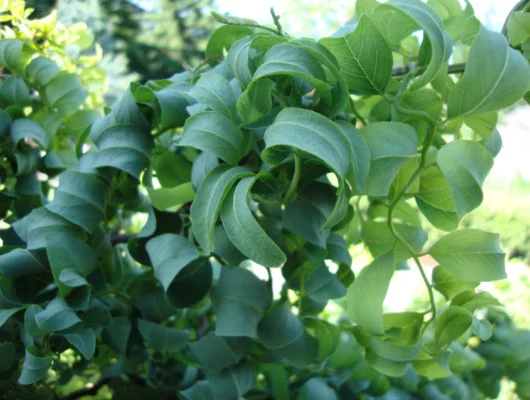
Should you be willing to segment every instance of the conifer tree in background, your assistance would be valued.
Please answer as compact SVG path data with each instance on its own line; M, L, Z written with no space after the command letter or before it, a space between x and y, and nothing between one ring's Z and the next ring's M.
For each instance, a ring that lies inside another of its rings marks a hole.
M128 72L137 74L140 81L163 78L184 70L187 66L196 64L201 61L207 39L214 27L213 19L209 15L212 8L212 0L156 0L140 2L131 0L113 0L91 1L67 0L51 1L32 0L27 2L29 7L35 8L39 15L46 15L53 7L57 7L61 21L68 18L67 25L82 20L95 32L97 42L101 44L105 53L116 56L126 55ZM112 71L108 71L112 80Z

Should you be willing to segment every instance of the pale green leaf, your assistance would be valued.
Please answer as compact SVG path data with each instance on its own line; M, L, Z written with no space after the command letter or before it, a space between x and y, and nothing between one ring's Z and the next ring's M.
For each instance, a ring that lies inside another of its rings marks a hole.
M463 76L449 92L448 99L448 118L486 113L508 107L524 96L528 89L528 82L530 82L530 66L525 58L517 51L510 48L505 37L499 33L491 31L481 27L479 33L471 46L465 72ZM483 54L489 54L488 62L484 63Z
M394 253L390 252L373 261L372 263L364 267L348 290L347 297L347 310L352 320L365 330L371 333L381 335L384 333L383 322L383 304L395 267L395 262Z

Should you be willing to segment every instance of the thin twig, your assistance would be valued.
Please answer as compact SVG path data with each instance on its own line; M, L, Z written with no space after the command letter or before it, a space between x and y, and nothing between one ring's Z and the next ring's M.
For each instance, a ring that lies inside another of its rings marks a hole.
M448 74L454 74L461 73L465 71L466 63L459 63L457 64L453 64L448 66ZM404 67L398 67L393 69L392 72L392 76L396 77L403 76L410 72L409 68L406 66ZM418 76L424 73L426 69L427 68L421 68L416 72L416 76Z
M280 21L280 16L276 14L273 7L270 8L270 13L273 19L274 23L277 28L278 33L283 36L283 30Z
M349 102L352 112L359 121L365 126L367 125L367 123L365 119L360 115L356 109L352 99L349 96Z
M109 240L111 244L114 248L117 244L128 243L128 241L137 236L134 234L123 234L115 233L115 232L110 234Z

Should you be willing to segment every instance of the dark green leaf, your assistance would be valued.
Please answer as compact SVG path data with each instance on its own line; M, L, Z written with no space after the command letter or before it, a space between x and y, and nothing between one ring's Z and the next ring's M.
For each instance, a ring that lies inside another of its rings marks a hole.
M269 306L272 300L272 296L271 291L267 284L259 279L251 272L242 268L228 267L222 267L221 274L215 292L214 300L216 309L216 325L215 334L218 336L241 336L257 338L257 329L259 321L261 320L265 311ZM240 321L246 321L242 325Z
M22 373L17 382L23 385L28 385L36 382L47 376L48 371L51 366L54 357L49 356L45 357L40 356L38 349L32 346L27 348L23 366L22 367Z
M79 318L63 299L59 298L56 298L48 304L44 310L36 314L35 317L39 329L54 332L66 329L81 321Z
M84 102L88 94L77 74L56 74L46 86L45 93L48 101L51 107L62 115L69 115L76 111Z
M252 175L251 171L243 167L230 167L229 165L223 164L213 169L206 177L199 188L195 199L191 207L191 215L193 222L192 228L194 235L202 249L206 254L210 254L213 250L214 246L214 228L223 202L230 190L237 180L245 176Z
M0 373L8 371L11 367L15 361L16 357L16 350L14 344L11 342L2 342L0 345Z
M249 177L245 177L239 182L236 187L231 189L223 203L220 212L220 216L225 230L229 238L239 250L250 259L255 262L266 267L280 267L286 260L286 256L282 251L265 232L262 227L258 224L248 206L248 195L256 179Z
M258 328L259 341L268 349L274 352L278 357L287 359L293 366L304 367L315 360L318 355L318 341L307 333L302 322L293 314L288 304L286 303L277 308L261 321Z
M281 163L291 153L293 148L299 149L316 157L328 166L342 178L345 178L352 168L352 149L346 133L334 123L325 117L313 111L294 108L285 108L278 114L274 122L266 131L264 136L266 147L262 153L262 158L268 163L274 165Z
M103 334L103 338L104 342L110 346L114 350L121 354L126 354L127 348L128 343L132 328L131 322L129 318L120 316L113 318L109 326L104 329Z
M166 355L173 354L179 351L187 345L189 335L187 331L180 330L173 328L164 326L142 319L137 320L139 330L147 344L157 351Z
M243 93L239 98L237 102L237 108L241 117L246 124L249 124L258 121L267 115L270 111L272 107L272 99L271 95L272 91L272 84L270 80L266 79L262 79L253 82Z
M70 343L82 354L85 359L90 360L93 356L95 352L96 342L96 337L93 329L84 329L77 332L69 333L63 335L69 343Z
M28 276L28 275L41 273L47 270L46 264L41 258L39 253L21 249L15 249L0 256L0 272L7 277L14 279L23 276Z
M336 392L327 385L325 381L321 378L312 378L303 385L297 398L297 400L318 400L322 399L331 400L337 400L338 398Z
M11 126L11 137L14 143L17 144L26 138L30 138L41 146L41 148L46 149L50 146L50 138L48 132L46 132L44 128L36 122L29 119L23 118L15 120Z
M211 110L216 111L232 120L235 120L236 114L236 97L234 92L227 79L220 75L212 72L202 75L190 92L190 95L196 99L198 103L202 104Z
M207 111L198 113L187 119L184 129L184 135L180 142L180 146L190 146L214 154L221 159L230 164L236 165L247 152L248 139L244 136L251 134L248 132L243 133L234 122L222 114L216 111Z
M8 321L10 317L14 315L17 312L22 309L22 307L19 307L15 308L9 308L11 309L4 308L0 309L0 328Z
M244 357L249 353L252 345L252 340L248 338L225 338L219 337L210 332L209 334L199 340L194 342L189 345L193 353L197 358L202 366L208 371L214 372L238 363Z

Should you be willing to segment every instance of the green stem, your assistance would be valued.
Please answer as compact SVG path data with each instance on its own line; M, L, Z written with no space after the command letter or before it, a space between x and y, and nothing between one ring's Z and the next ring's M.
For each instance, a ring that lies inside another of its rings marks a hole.
M360 115L356 109L352 99L349 96L349 102L352 112L359 121L365 126L367 125L367 123L365 119Z
M273 19L274 23L274 24L277 28L277 33L282 36L283 36L283 30L280 21L280 16L276 14L273 7L270 8L270 13Z
M389 207L388 216L388 226L397 243L402 244L410 255L414 260L420 272L421 276L428 291L432 314L430 319L423 328L422 333L436 317L436 307L433 289L429 281L419 258L421 253L417 253L403 237L398 232L394 225L393 218L393 213L397 205L403 198L420 174L425 165L428 151L433 142L434 134L434 128L431 124L428 129L422 150L420 164L411 177L407 184L393 201Z
M297 152L293 152L295 164L295 168L292 180L288 189L282 201L283 203L287 203L293 201L296 196L297 186L299 182L301 174L301 157Z

